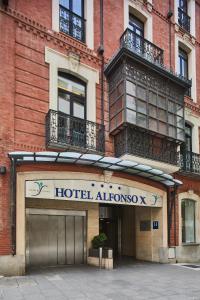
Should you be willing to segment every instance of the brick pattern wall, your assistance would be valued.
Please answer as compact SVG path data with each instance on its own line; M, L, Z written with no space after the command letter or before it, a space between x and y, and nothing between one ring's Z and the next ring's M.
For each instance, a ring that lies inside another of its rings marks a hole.
M96 51L99 46L100 38L99 0L94 0L94 51L73 39L62 34L52 32L51 12L52 8L50 0L36 1L10 0L8 11L0 10L0 87L1 115L0 138L0 164L7 167L7 174L0 177L0 254L9 254L11 249L10 234L10 184L9 180L10 172L10 163L7 157L7 153L14 150L35 151L45 150L45 116L49 107L49 66L45 63L44 56L45 45L67 55L71 51L79 55L81 62L101 71L101 60ZM104 18L105 60L106 62L119 47L119 39L124 30L124 12L123 0L104 1ZM169 7L167 1L158 0L154 2L152 13L153 21L153 42L165 50L164 58L165 64L169 67L169 23L166 18ZM197 70L197 105L190 104L191 109L196 109L198 115L200 115L199 107L200 103L200 4L196 1L196 48ZM104 77L104 123L106 127L106 155L114 155L113 138L109 136L109 111L106 79ZM181 190L194 189L200 196L199 180L183 178L184 184ZM100 84L96 86L97 122L101 123L101 88ZM172 65L174 68L174 43L175 27L171 24L172 52ZM148 10L144 4L143 9Z

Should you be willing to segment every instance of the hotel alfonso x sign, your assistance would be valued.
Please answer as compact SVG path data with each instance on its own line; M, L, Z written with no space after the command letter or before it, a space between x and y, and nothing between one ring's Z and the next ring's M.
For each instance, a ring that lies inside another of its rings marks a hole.
M136 188L130 186L113 183L108 183L97 181L79 180L75 179L57 180L44 180L40 180L26 181L26 198L50 199L72 201L99 203L119 204L126 205L148 206L153 207L162 207L162 198L160 195Z

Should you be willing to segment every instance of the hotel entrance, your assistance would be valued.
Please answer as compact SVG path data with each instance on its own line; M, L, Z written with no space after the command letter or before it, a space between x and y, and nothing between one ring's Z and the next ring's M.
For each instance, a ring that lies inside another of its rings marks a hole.
M113 259L119 259L123 257L129 257L136 258L136 228L135 211L135 207L132 207L124 205L100 205L99 210L99 225L100 233L105 233L107 240L105 246L113 249Z

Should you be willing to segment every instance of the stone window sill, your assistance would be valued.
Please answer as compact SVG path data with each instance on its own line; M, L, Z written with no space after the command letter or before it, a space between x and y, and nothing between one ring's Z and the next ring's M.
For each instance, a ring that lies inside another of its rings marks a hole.
M182 246L199 246L200 244L200 243L182 243Z

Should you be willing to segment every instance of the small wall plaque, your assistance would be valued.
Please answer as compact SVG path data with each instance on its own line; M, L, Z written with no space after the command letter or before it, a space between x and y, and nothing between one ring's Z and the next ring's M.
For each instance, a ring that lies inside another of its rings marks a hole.
M142 220L144 221L140 221L140 231L151 231L151 221L149 220Z
M159 221L153 221L153 229L159 229Z

